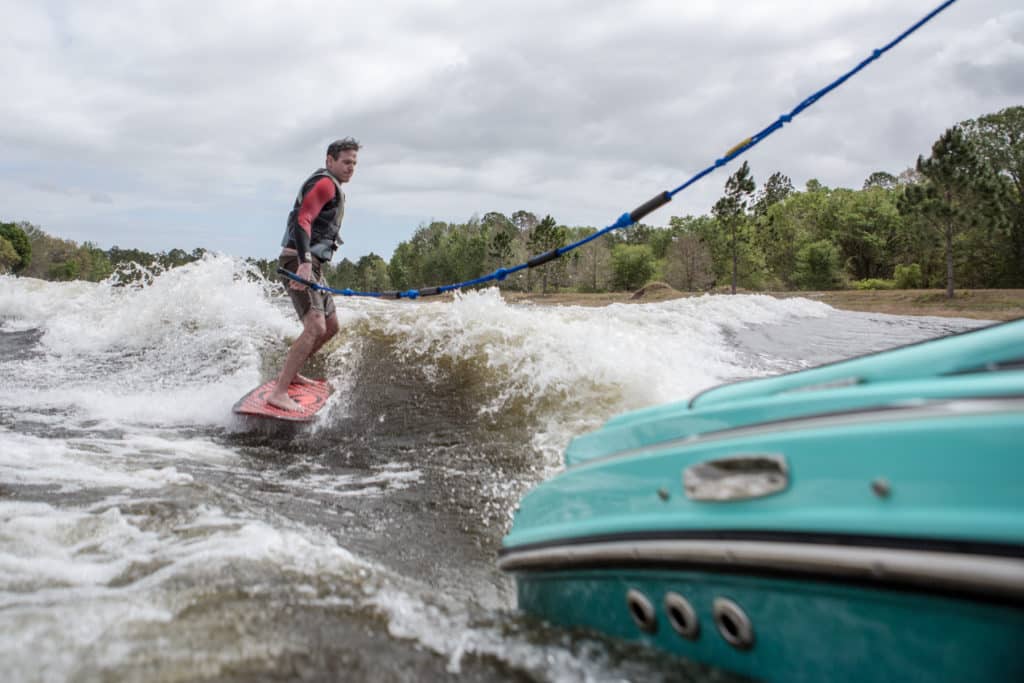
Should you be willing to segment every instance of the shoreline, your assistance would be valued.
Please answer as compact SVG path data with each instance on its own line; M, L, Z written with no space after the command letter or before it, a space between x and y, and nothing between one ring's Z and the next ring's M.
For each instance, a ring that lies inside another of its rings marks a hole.
M1024 289L969 289L957 290L952 300L946 298L944 289L922 290L847 290L792 292L760 292L744 291L739 294L759 294L781 298L804 298L819 301L841 310L908 316L927 316L967 318L983 320L1006 321L1024 317ZM704 295L706 293L680 292L658 282L634 292L578 293L571 292L531 293L502 291L502 297L510 303L531 303L549 305L603 306L616 303L627 304L650 303ZM730 296L723 292L713 292L713 296Z

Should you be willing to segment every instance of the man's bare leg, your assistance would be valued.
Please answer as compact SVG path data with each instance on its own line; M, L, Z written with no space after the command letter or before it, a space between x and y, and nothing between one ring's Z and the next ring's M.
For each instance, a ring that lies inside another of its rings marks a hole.
M320 350L325 343L335 336L339 330L339 325L336 314L333 314L326 318L325 323L324 332L319 338L310 355L312 356Z
M274 390L267 399L268 404L284 410L293 411L299 410L300 406L287 395L288 388L312 353L324 343L320 340L326 333L326 326L323 314L314 310L310 310L303 319L303 331L290 348L283 367Z
M316 354L324 344L332 338L339 331L339 326L336 314L333 314L325 319L325 332L318 339L312 350L307 358L309 358ZM292 381L297 384L310 385L318 384L318 381L306 377L298 372Z

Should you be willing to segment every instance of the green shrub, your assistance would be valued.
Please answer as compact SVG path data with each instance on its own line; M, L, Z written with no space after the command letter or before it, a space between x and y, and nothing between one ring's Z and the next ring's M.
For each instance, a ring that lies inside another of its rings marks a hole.
M49 269L48 274L48 279L55 281L70 281L78 278L79 272L79 264L73 260L53 264Z
M852 282L854 289L859 290L891 290L896 288L896 283L894 280L890 280L878 278L869 278L867 279L859 280Z
M897 265L895 268L895 278L896 288L901 289L918 289L922 287L923 278L919 264L915 263L908 265Z
M619 289L636 289L642 286L653 277L656 269L654 256L650 248L646 245L637 245L621 244L615 246L612 251L612 264L613 286Z
M11 270L16 266L20 265L21 261L20 256L10 242L2 236L0 236L0 273L5 273Z
M22 228L13 223L0 223L0 237L9 243L18 257L16 262L6 263L11 260L5 248L5 263L14 273L22 272L30 264L32 255L32 248L28 236Z
M806 245L799 250L796 256L793 278L798 287L803 290L829 290L838 289L842 278L839 253L838 249L830 242L826 240L820 240Z

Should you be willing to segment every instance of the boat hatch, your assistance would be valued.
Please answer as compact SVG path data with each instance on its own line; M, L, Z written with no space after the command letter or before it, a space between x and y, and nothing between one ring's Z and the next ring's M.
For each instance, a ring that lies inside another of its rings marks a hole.
M728 456L698 463L686 468L683 475L684 490L688 498L695 501L730 501L760 498L784 491L789 484L789 469L784 455L772 453L749 453Z

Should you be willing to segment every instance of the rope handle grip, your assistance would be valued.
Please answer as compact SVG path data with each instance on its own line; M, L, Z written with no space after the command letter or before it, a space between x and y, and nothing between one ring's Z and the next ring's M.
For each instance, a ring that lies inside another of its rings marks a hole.
M312 289L326 289L318 283L307 280L288 270L282 267L277 267L277 273L299 283L303 284Z

